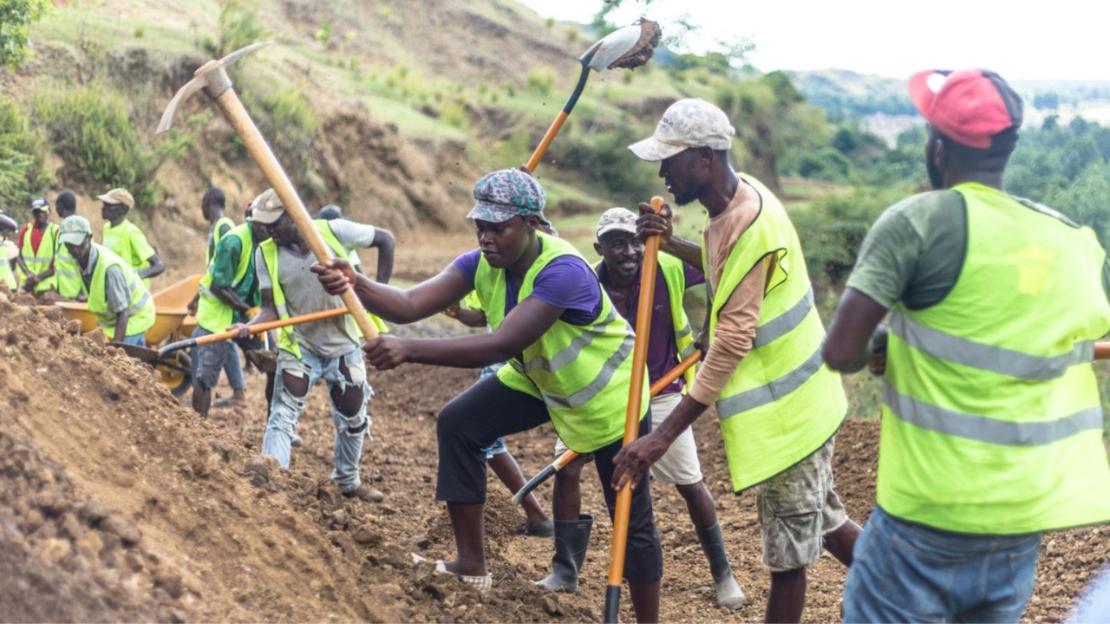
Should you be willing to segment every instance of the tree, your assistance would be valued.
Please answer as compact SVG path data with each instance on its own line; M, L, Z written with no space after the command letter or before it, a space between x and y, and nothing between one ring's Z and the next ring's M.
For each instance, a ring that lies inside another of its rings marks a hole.
M48 13L53 8L48 0L0 0L0 64L14 70L25 63L31 55L32 46L29 37L30 26Z

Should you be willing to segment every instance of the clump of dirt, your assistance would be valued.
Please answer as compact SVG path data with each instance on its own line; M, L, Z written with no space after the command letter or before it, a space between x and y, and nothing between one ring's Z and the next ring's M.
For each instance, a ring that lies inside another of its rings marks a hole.
M642 18L638 23L641 27L640 37L633 49L609 65L609 69L618 68L632 69L643 65L651 59L661 37L661 28L656 22Z

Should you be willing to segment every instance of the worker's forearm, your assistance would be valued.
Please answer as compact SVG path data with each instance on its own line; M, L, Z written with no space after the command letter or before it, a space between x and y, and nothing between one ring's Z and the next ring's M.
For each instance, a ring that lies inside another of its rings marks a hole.
M278 320L279 316L275 308L266 306L263 306L258 314L253 317L245 324L248 326L252 326L267 322Z
M163 273L166 267L162 260L157 256L153 256L148 259L150 266L138 272L139 277L145 279L155 277Z
M41 273L36 276L37 281L41 282L50 278L55 275L55 270L53 266L47 270Z
M680 434L693 424L708 407L688 395L683 397L680 402L666 419L655 429L654 433L658 434L670 444L674 442Z
M383 284L388 284L392 276L394 261L394 239L388 236L378 247L377 278L377 282Z
M213 286L210 291L220 300L237 311L242 312L246 312L251 307L242 300L235 291L228 287Z
M662 250L663 251L677 257L687 264L704 272L700 245L677 236L673 236L670 241Z
M30 277L34 275L25 262L24 258L21 256L17 256L17 262L18 266L23 272L26 276Z
M129 317L128 311L126 309L117 314L114 330L113 342L122 343L126 337L126 330Z
M387 321L400 324L405 324L417 321L439 312L440 310L429 309L407 291L382 283L376 282L363 275L358 275L358 279L354 286L355 292L366 309Z
M515 354L508 352L512 350L501 340L497 333L487 333L452 338L424 340L408 340L409 351L405 361L415 363L428 364L461 368L478 368L506 361Z

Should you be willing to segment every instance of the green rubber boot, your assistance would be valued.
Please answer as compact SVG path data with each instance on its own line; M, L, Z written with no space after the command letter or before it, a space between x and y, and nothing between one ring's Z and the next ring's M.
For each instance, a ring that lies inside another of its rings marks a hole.
M593 520L593 516L582 514L577 521L566 521L554 520L554 538L555 552L552 559L553 572L535 584L543 586L552 591L575 592L578 584L578 575L583 565L588 546Z

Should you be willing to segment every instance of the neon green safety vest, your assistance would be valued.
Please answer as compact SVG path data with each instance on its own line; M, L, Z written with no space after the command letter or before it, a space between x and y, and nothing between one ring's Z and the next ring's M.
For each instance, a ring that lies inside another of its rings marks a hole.
M720 310L751 269L763 270L763 260L771 255L775 260L773 272L768 278L751 351L740 363L716 401L733 487L737 492L770 479L808 457L836 433L847 413L847 402L839 375L826 368L820 351L826 333L814 304L813 294L799 240L781 202L757 180L743 175L739 176L761 195L762 206L756 219L734 244L714 293L710 319L710 340L715 336Z
M98 252L98 258L91 280L91 286L86 287L83 278L81 282L82 291L86 294L89 312L95 313L99 327L110 340L114 339L116 315L109 311L105 286L107 269L112 266L119 266L123 271L130 295L129 315L126 329L127 337L145 333L154 324L156 315L155 308L151 295L134 270L115 253L103 246L93 243Z
M130 219L124 219L119 226L113 227L110 222L104 222L102 231L103 245L112 251L138 273L150 267L149 258L139 258L130 242L132 237L136 235L141 236L145 239L145 235ZM146 278L141 281L149 290L150 278Z
M206 250L206 264L210 264L215 256L217 246L222 237L219 231L225 226L233 229L237 226L232 219L225 215L217 220L213 227L212 234L212 241Z
M1048 207L1022 204L998 190L967 182L952 188L964 197L968 226L967 256L957 282L942 302L922 310L911 310L899 302L892 313L886 370L876 502L891 515L939 529L972 534L1021 534L1108 521L1110 517L1110 469L1103 441L1103 418L1097 381L1092 369L1094 341L1110 332L1110 307L1100 281L1106 255L1091 229L1078 227Z
M534 396L539 394L546 405L558 435L570 449L580 453L592 452L622 438L631 377L634 340L632 328L616 311L600 283L596 282L603 303L596 319L586 326L573 325L560 319L539 339L498 371L498 379L507 386ZM508 288L506 270L492 268L482 256L475 277L475 286L491 327L495 332L504 320ZM542 247L541 252L524 277L516 301L521 302L533 292L535 278L546 265L556 258L568 255L582 257L568 242L537 232ZM640 419L646 414L649 401L647 383L643 385Z
M280 319L290 318L284 293L279 281L278 260L278 247L271 237L261 242L259 246L266 264L272 287L273 302ZM331 230L329 221L320 219L312 221L335 258L347 258L349 252ZM300 359L301 355L299 345L296 340L293 325L279 329L279 348L288 352ZM380 333L385 333L389 330L376 315L368 314L371 320ZM351 318L345 318L347 322L358 336L362 338L362 332Z
M211 292L213 266L210 258L207 272L199 283L199 298L196 317L198 326L212 333L218 333L226 330L233 322L235 310ZM241 245L235 276L231 288L236 290L243 281L254 277L247 274L251 264L250 260L253 253L253 235L249 222L234 227L225 235L239 238Z
M694 351L694 339L691 326L683 304L687 288L684 264L680 259L665 253L659 253L657 262L664 279L670 301L670 309L675 335L678 363ZM685 384L682 390L682 395L687 393L696 376L696 363L684 373ZM600 262L593 266L596 272L604 262Z
M76 261L71 255L65 245L59 242L55 258L55 276L58 293L65 299L76 299L82 289L82 280L79 266Z
M34 274L39 274L50 269L51 264L54 260L56 246L58 242L58 236L59 225L49 222L42 236L37 252L33 250L32 239L33 224L28 226L20 243L21 255L28 269ZM55 289L56 285L56 279L53 276L36 284L34 292L39 293Z

